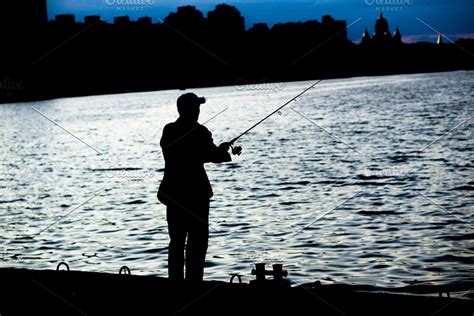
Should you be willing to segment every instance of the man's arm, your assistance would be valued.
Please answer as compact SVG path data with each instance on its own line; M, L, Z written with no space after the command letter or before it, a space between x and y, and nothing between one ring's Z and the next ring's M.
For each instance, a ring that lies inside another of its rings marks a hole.
M230 147L230 143L223 143L217 147L213 142L212 133L203 126L204 134L205 135L204 140L204 161L207 162L217 163L228 162L232 161L231 155L228 152Z

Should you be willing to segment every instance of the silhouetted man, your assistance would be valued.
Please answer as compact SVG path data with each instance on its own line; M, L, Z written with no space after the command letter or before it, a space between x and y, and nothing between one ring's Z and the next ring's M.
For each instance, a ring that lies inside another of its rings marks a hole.
M186 280L199 281L203 280L204 265L208 244L208 233L209 201L213 194L211 186L203 164L209 162L218 163L231 161L231 157L228 151L231 143L224 143L217 147L213 142L212 135L207 128L197 122L200 111L200 105L205 103L205 99L197 96L191 92L179 97L177 101L179 117L176 121L165 126L160 144L162 148L165 161L165 167L164 176L158 192L158 199L167 206L167 217L170 240L168 259L168 268L169 278L173 280L184 280L184 249L186 243Z

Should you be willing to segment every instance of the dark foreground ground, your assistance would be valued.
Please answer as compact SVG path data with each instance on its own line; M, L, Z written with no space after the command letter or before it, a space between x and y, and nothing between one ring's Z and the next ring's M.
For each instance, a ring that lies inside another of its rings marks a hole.
M184 284L180 285L170 284L167 279L155 277L126 275L116 275L90 272L11 269L0 269L0 312L1 316L14 315L115 315L119 314L140 315L144 314L163 315L348 315L461 315L472 316L474 311L474 300L446 298L446 291L460 291L471 288L474 284L461 284L445 288L430 286L412 286L394 291L415 293L419 295L410 294L390 293L365 286L331 285L319 285L292 287L259 286L211 281L196 285ZM434 293L444 291L443 297L422 295L429 292Z

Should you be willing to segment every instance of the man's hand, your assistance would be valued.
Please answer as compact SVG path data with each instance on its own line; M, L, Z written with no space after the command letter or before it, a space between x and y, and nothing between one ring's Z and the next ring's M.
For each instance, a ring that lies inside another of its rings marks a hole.
M227 152L227 150L228 152L231 146L231 143L229 142L223 142L225 143L221 143L218 147L219 149Z

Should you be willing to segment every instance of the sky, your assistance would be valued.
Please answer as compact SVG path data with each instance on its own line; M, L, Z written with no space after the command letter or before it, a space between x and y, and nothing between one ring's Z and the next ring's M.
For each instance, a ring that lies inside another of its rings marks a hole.
M267 23L271 26L276 23L315 20L321 20L321 16L328 14L335 18L347 21L349 38L355 42L359 42L363 31L367 28L370 34L374 32L374 23L382 10L388 20L392 33L397 26L402 33L404 42L428 41L432 42L436 41L438 31L453 40L463 37L474 38L474 0L318 0L230 0L226 1L192 0L54 0L48 0L48 18L53 19L56 14L75 14L78 21L82 21L85 15L101 15L104 20L111 22L115 16L128 15L134 20L142 16L164 19L170 12L175 12L177 7L183 5L194 5L205 15L218 4L223 3L236 6L245 18L247 29L255 23Z

